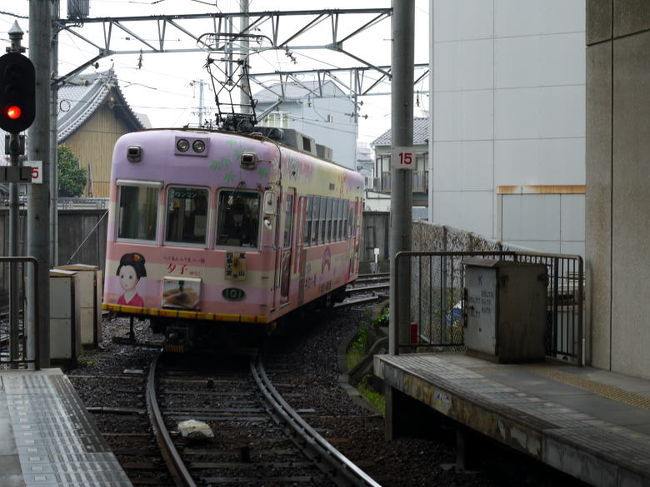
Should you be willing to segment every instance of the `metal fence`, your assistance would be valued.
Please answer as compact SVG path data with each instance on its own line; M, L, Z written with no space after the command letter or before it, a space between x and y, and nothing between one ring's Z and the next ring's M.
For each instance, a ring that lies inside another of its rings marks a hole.
M415 192L428 192L428 171L411 171L412 177L412 190ZM374 177L373 190L380 192L385 192L389 193L391 190L391 185L392 177L391 172L382 172L380 177Z
M15 368L24 368L33 363L36 370L40 369L40 347L38 306L33 307L33 321L36 325L32 331L33 336L29 337L27 322L27 300L26 291L29 285L30 294L29 299L36 303L39 299L38 279L28 278L26 264L31 266L32 276L38 275L38 261L33 257L0 257L0 269L2 273L8 275L12 272L16 273L17 279L9 280L9 284L16 283L15 302L11 302L12 290L10 286L8 292L1 294L0 305L0 369Z
M411 295L410 311L395 309L395 315L400 321L393 331L396 354L401 351L420 352L435 350L459 350L464 348L465 308L464 298L465 280L463 260L468 257L479 257L547 265L547 289L545 347L547 356L583 364L584 350L583 314L584 310L584 273L582 256L510 251L470 251L466 252L399 252L396 257L396 273L410 273ZM395 299L395 307L401 300Z

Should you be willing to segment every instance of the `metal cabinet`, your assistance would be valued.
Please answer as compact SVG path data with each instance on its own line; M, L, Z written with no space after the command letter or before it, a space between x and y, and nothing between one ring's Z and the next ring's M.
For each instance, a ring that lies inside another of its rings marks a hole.
M499 362L521 362L541 360L545 358L545 344L547 281L546 265L480 258L468 258L463 261L465 272L464 306L465 314L465 343L468 353Z
M51 269L50 274L50 357L54 364L74 365L80 352L81 344L79 322L79 310L77 273L73 271Z

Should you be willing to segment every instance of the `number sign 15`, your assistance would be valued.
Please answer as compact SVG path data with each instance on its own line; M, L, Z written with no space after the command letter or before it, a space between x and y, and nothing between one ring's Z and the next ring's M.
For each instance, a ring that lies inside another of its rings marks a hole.
M43 184L43 165L42 161L29 161L24 164L30 166L31 166L31 183L36 184Z
M415 170L415 152L413 147L393 147L391 161L391 167L394 168L406 170Z

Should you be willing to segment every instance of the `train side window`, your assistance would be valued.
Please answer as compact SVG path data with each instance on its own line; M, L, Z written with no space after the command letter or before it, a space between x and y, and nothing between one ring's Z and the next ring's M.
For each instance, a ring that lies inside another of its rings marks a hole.
M156 241L156 235L159 195L162 184L158 183L146 184L125 184L118 181L119 189L118 218L118 230L117 235L118 239L129 239L151 241Z
M318 242L319 229L320 229L319 215L321 200L320 196L313 196L312 217L312 228L311 241L312 245L316 245Z
M327 198L325 197L321 197L321 201L319 218L320 222L320 228L319 243L325 243L326 227Z
M345 233L345 237L346 241L350 236L350 225L349 227L350 219L349 221L350 215L350 202L349 200L345 200L345 204L343 206L343 230Z
M292 241L293 203L293 195L287 194L285 201L285 212L284 231L283 248L287 249L291 247Z
M332 241L338 241L339 239L338 231L339 227L338 223L339 215L339 209L340 199L334 199L332 215L333 224L332 237Z
M208 216L208 199L209 193L207 189L202 188L179 186L169 186L167 193L167 214L165 242L206 244Z
M326 219L327 223L326 236L325 238L327 242L332 242L333 213L333 202L334 202L333 198L327 198L327 204Z
M260 193L237 190L223 190L219 192L218 203L217 245L244 247L258 247L260 204Z
M311 216L312 196L304 197L305 201L305 222L303 242L306 246L310 244L312 221Z
M341 240L345 240L345 200L341 200L341 204L339 206L339 239Z

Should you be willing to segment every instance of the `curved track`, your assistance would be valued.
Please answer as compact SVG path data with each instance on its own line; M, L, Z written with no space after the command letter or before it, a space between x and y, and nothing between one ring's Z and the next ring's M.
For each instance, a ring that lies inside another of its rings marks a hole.
M292 430L294 439L298 437L303 453L327 472L332 481L339 485L380 486L375 481L338 451L300 417L296 411L287 403L277 391L268 378L259 358L251 361L251 371L256 382L266 401L284 424Z
M178 452L165 425L162 413L159 407L156 394L156 374L157 366L160 354L152 362L149 371L146 392L146 400L147 408L150 420L156 440L169 471L177 486L195 487L196 485Z
M257 432L239 431L239 434L250 439L260 435L260 427L263 432L263 445L239 447L237 459L226 461L228 447L223 440L213 442L214 452L206 446L199 448L182 445L185 452L193 453L198 460L185 463L165 425L164 417L183 416L183 411L161 411L157 398L156 387L158 363L158 357L152 362L149 372L147 388L147 406L157 441L170 472L178 486L192 486L205 483L227 485L234 482L241 483L243 478L227 477L243 467L249 476L244 479L247 485L255 485L255 462L259 463L269 475L276 473L275 478L259 478L259 485L284 485L288 482L297 485L379 486L371 478L328 443L291 408L271 383L259 359L251 359L245 378L240 372L206 380L208 387L216 388L215 384L222 384L223 391L198 391L187 394L205 398L220 397L216 405L202 408L198 414L205 418L218 418L221 434L228 430L227 421L237 421L236 429L248 428L258 428ZM244 406L241 397L250 394L264 398L260 409L249 403ZM239 407L227 402L226 397L239 397ZM227 390L226 383L236 384L237 390ZM253 392L244 390L254 384L257 389ZM232 440L234 446L228 450L237 450L238 441ZM197 408L186 408L187 412L197 413ZM266 412L266 419L258 417L261 411ZM310 462L299 461L300 456L306 457ZM205 380L193 378L187 381L202 382ZM180 391L167 391L166 394L180 394ZM277 431L284 440L273 437ZM251 451L263 457L252 458ZM170 403L180 402L166 399ZM203 398L203 405L209 400ZM288 444L296 445L291 449Z
M358 279L346 287L346 297L344 301L335 304L333 308L352 306L364 303L377 301L381 299L382 295L388 293L389 289L389 274L366 274L359 275Z

